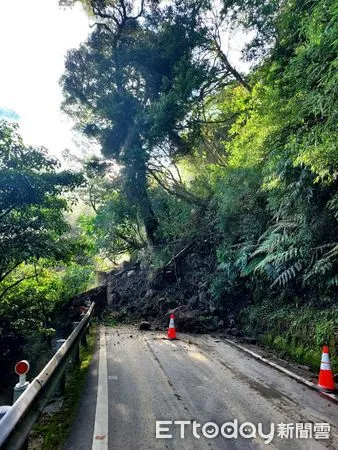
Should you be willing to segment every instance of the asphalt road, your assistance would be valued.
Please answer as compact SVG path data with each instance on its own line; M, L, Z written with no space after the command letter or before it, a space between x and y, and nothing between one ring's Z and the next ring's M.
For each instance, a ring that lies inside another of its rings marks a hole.
M136 450L167 449L183 450L216 449L313 449L338 449L338 406L323 398L317 393L223 342L207 336L180 335L178 341L168 341L162 333L142 332L129 327L102 329L79 409L65 450ZM156 438L156 421L187 421L187 424L158 424L158 435L172 435L172 438ZM321 439L326 436L325 423L330 425L329 439ZM237 427L238 437L233 437ZM215 437L207 437L209 431ZM222 427L227 422L233 423Z

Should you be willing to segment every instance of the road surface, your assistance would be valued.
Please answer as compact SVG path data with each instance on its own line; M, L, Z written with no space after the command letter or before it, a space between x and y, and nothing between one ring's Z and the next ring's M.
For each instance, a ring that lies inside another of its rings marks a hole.
M181 334L178 341L168 341L162 333L144 332L126 326L115 328L101 327L98 345L93 360L77 416L64 450L138 450L165 449L186 450L239 449L312 449L338 449L338 406L323 398L317 393L227 344L210 336L193 337ZM158 423L156 436L156 421L165 421L170 423ZM330 431L328 435L326 423L330 425Z

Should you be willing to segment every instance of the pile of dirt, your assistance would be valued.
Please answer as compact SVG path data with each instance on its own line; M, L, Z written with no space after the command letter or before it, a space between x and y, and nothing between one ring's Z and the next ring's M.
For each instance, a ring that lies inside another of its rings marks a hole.
M143 267L139 264L125 263L115 270L106 274L107 284L108 311L114 312L114 317L120 321L131 319L138 320L149 320L156 323L160 328L168 327L169 314L174 311L176 325L179 331L194 332L228 331L235 329L234 319L224 314L212 300L209 290L208 276L214 263L210 253L193 250L184 256L179 262L174 260L163 268L155 271Z

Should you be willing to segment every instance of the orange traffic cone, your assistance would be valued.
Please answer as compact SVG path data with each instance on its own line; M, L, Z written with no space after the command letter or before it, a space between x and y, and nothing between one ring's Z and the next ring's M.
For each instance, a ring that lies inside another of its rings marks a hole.
M335 391L335 386L332 369L331 368L329 356L329 347L327 346L323 346L321 363L319 377L317 387L322 390L330 392Z
M168 331L168 339L176 339L176 331L174 321L174 315L173 312L170 316L170 321Z

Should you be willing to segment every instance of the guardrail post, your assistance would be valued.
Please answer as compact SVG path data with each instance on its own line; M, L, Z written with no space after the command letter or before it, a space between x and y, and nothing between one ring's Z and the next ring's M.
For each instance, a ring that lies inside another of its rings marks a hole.
M60 379L55 390L55 394L58 395L63 396L65 392L66 378L66 376L65 371L64 371L60 378ZM66 340L64 339L57 339L56 342L56 351L55 353L60 349Z
M13 399L13 405L17 400L23 393L28 387L30 383L26 380L26 375L30 369L30 365L28 361L27 360L23 360L18 362L15 366L15 371L18 376L19 374L19 383L16 384L14 388ZM29 441L27 436L27 438L21 447L21 450L28 450L28 445ZM10 408L6 411L7 413L10 409Z
M23 360L18 362L15 366L15 371L18 376L19 374L19 383L16 384L14 388L13 399L13 403L17 402L16 401L27 388L28 387L30 383L26 380L26 375L28 372L30 368L30 366L27 360Z
M80 366L81 361L80 360L80 344L77 344L74 350L73 362L74 366ZM75 329L78 325L81 322L73 322L73 329Z

